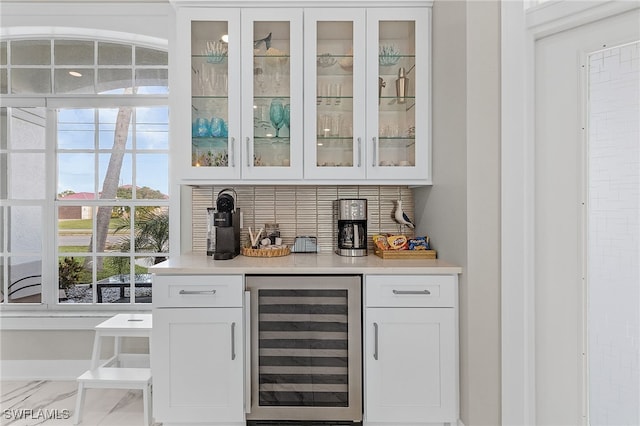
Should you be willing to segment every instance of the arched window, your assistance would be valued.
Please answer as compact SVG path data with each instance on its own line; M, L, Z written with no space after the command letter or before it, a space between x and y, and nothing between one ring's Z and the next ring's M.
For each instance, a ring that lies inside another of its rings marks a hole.
M119 308L152 301L148 266L166 258L168 254L169 185L168 180L168 52L148 46L99 40L56 38L51 39L16 39L0 41L0 199L0 289L4 307L27 303L68 308L90 304L110 305Z

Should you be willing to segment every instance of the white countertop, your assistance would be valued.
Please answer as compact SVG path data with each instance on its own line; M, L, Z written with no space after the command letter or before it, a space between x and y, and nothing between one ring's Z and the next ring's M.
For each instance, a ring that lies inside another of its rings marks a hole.
M161 275L188 274L365 274L384 274L388 275L409 274L458 274L462 272L462 268L439 259L423 259L419 260L407 259L383 259L373 254L362 257L345 257L327 253L328 254L291 254L287 256L270 258L248 257L240 255L231 260L215 260L204 255L184 255L173 257L166 261L148 268L150 272Z

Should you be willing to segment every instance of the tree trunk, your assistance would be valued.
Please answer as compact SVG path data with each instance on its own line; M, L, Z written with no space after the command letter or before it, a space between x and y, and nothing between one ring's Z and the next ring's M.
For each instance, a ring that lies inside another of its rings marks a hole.
M115 125L114 140L112 151L100 195L99 199L116 199L117 192L125 151L133 108L131 107L120 107L118 113ZM104 251L108 232L109 223L113 206L100 206L97 211L96 224L96 252ZM96 258L97 266L97 270L102 270L103 257ZM132 94L132 89L126 89L125 93ZM89 248L90 253L92 250L92 242Z

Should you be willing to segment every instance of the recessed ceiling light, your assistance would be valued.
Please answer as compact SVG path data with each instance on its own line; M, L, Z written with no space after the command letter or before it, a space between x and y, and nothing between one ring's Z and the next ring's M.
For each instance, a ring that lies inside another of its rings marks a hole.
M82 77L82 74L80 72L74 71L69 71L69 75L76 77Z

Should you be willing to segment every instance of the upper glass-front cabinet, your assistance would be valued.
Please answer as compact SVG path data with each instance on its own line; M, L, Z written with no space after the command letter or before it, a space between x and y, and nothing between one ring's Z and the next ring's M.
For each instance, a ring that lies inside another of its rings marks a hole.
M317 182L343 180L379 183L390 182L431 183L430 116L430 8L227 8L177 7L176 45L172 47L171 100L172 168L177 179L184 181L239 181L251 183L305 180Z
M242 164L242 179L266 179L273 180L302 178L303 139L302 134L303 116L302 93L303 76L302 65L302 9L242 9L242 68L243 82L242 105L243 147L245 154Z
M366 135L365 120L365 59L366 55L365 32L365 9L314 9L305 14L305 141L306 145L305 158L305 179L362 179L366 177L364 151L364 143Z
M240 162L241 158L240 91L240 10L233 9L184 8L177 11L177 48L173 49L176 63L173 68L176 74L171 81L171 103L178 106L171 109L172 121L172 147L178 167L174 166L182 179L240 179Z
M430 181L430 142L429 53L428 9L382 9L305 9L305 179L345 179Z
M431 181L430 140L431 113L430 108L430 67L429 8L398 9L367 9L367 44L377 46L377 55L371 53L367 58L367 179L415 179Z

